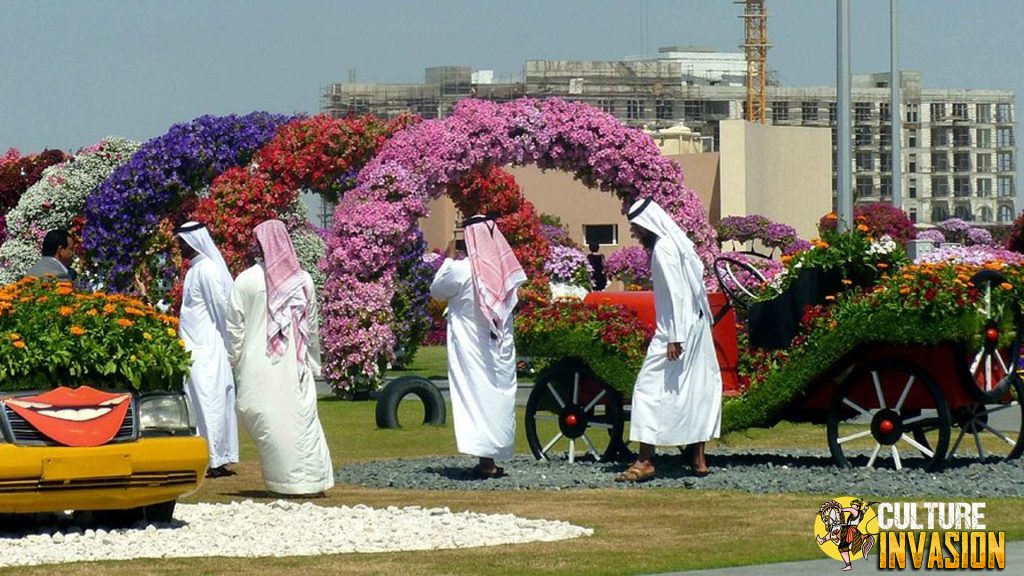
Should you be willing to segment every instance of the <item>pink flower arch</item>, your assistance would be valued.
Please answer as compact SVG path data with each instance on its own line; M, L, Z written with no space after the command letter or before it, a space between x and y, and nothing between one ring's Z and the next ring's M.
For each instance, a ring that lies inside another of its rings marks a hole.
M421 123L396 134L359 174L357 187L345 195L337 207L328 243L323 317L326 377L341 390L379 377L388 362L393 343L390 300L394 297L396 265L401 247L412 241L418 220L428 214L427 202L444 194L447 187L477 167L534 164L541 168L567 171L588 186L615 193L623 202L624 210L638 198L652 198L665 208L689 234L708 268L717 252L716 237L698 197L684 185L680 166L660 154L653 140L641 131L627 127L613 117L587 104L556 99L543 100L522 99L502 104L470 99L460 101L450 117Z

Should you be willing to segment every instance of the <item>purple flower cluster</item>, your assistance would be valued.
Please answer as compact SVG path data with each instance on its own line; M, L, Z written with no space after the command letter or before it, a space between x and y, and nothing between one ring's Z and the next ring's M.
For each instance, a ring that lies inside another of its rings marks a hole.
M592 268L584 253L574 248L565 246L552 245L548 258L544 264L544 271L548 276L551 282L556 282L580 286L589 289L593 272Z
M967 230L966 235L966 240L968 245L977 245L994 246L995 242L991 232L985 229L972 227Z
M641 246L623 247L612 253L606 260L605 270L610 277L618 280L628 287L632 285L647 287L651 286L650 253Z
M449 118L422 122L395 135L359 174L357 187L345 196L335 212L333 233L327 253L324 320L325 374L337 387L347 387L346 383L377 377L381 363L388 360L395 337L389 326L398 253L395 247L409 241L409 232L428 211L427 202L444 194L447 187L481 165L534 164L541 168L568 171L586 185L617 194L626 209L636 198L652 198L664 207L689 234L709 269L717 250L714 231L708 224L705 210L698 197L683 184L683 175L678 165L661 154L652 139L640 130L630 129L610 115L583 103L551 99L543 101L522 99L502 104L471 99L460 101Z
M178 206L183 199L209 185L213 178L228 168L245 164L273 135L277 128L289 121L290 117L262 112L255 112L244 116L202 116L190 122L175 125L164 135L146 142L127 163L116 169L86 201L86 225L83 232L83 243L93 262L106 274L108 288L115 290L128 290L135 271L139 266L138 258L153 235L159 222Z
M759 241L765 247L771 249L779 248L785 253L793 253L809 247L809 243L799 239L795 230L792 226L774 222L761 215L749 215L747 216L729 216L721 219L716 227L719 241L723 242L731 240L740 243Z
M563 246L572 244L572 240L569 237L568 232L564 229L555 225L541 223L540 228L541 236L546 239L551 246L559 245Z
M973 227L967 222L958 218L951 218L937 224L936 227L943 235L946 240L969 245L983 245L990 246L996 244L991 234L988 230Z
M977 266L981 266L989 262L1001 262L1012 265L1024 265L1024 255L998 247L981 245L973 246L946 246L926 253L916 259L914 263L934 263L947 262Z
M934 228L931 228L918 232L916 239L939 243L946 241L945 235L939 230Z

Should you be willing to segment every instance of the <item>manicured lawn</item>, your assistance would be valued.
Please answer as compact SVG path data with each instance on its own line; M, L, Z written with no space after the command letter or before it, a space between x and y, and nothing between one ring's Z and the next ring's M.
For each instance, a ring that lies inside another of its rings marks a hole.
M817 558L823 557L810 536L813 519L823 494L755 495L719 491L668 489L476 492L375 489L341 484L314 502L319 505L425 506L563 520L595 529L594 536L568 541L442 551L251 559L217 558L143 560L0 570L1 574L82 576L100 573L124 576L151 574L395 574L410 576L433 574L637 574ZM414 424L398 430L376 430L373 403L326 400L320 402L320 413L336 467L375 459L454 454L454 439L451 424L438 428ZM242 463L236 466L238 476L210 480L184 502L225 502L244 499L267 500L252 441L242 434ZM726 437L719 443L736 448L821 448L824 434L820 426L784 424L769 430L752 430ZM987 525L1007 532L1008 539L1024 539L1024 501L1017 499L987 499ZM411 401L401 407L403 422L417 422L422 407ZM518 434L516 452L527 453L523 434Z

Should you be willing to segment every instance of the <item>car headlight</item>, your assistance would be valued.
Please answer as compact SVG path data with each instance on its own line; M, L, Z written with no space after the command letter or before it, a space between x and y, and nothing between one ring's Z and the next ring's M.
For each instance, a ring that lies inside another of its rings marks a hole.
M180 393L160 393L141 396L138 401L139 411L139 428L141 436L168 434L174 435L189 434L195 434L196 424L187 397Z

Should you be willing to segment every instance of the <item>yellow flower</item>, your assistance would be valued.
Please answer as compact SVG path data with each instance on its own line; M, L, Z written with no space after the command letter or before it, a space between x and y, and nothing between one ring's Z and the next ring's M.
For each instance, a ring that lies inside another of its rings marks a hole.
M179 339L178 342L179 347L184 348L185 346L185 342L181 339Z
M86 330L82 327L75 325L70 326L70 333L75 336L81 336L85 334Z
M142 336L146 341L152 340L152 335L147 332L144 332Z
M166 331L167 335L171 337L177 336L176 335L176 331L170 328L167 328Z
M13 341L16 341L21 339L21 335L18 333L9 333L8 337Z
M59 316L60 314L63 318L68 316L72 313L74 309L72 307L68 306L61 306L58 310Z
M135 355L131 355L130 357L130 361L132 362L136 362L137 361L137 357Z
M96 309L91 309L86 312L86 314L89 316L96 316L98 313Z

